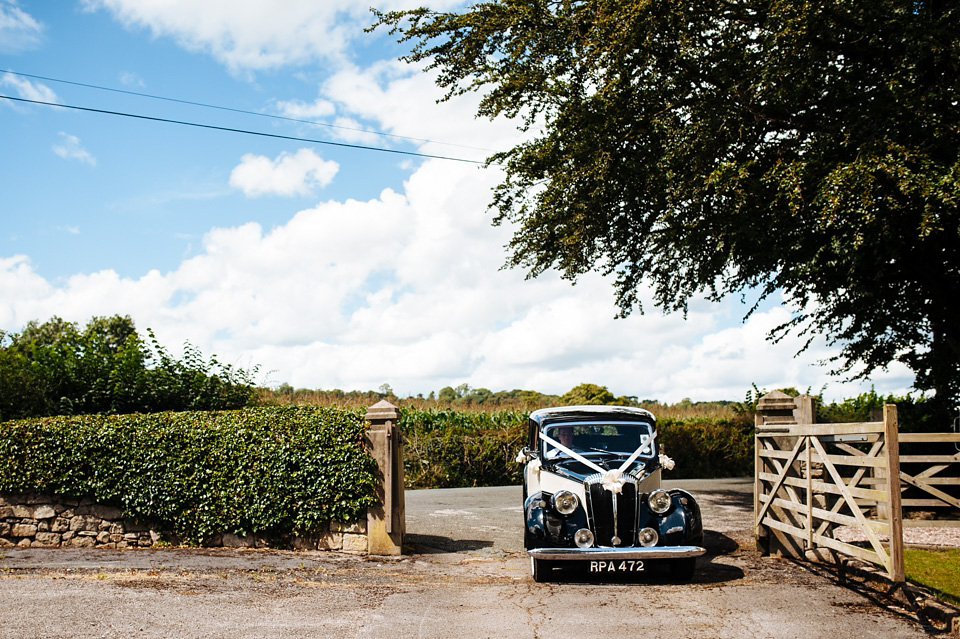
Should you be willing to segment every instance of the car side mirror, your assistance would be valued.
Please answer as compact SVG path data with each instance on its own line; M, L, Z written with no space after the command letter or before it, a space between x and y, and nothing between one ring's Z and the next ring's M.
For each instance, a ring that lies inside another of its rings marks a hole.
M530 448L526 446L522 448L517 457L517 462L526 463L538 455L530 449Z

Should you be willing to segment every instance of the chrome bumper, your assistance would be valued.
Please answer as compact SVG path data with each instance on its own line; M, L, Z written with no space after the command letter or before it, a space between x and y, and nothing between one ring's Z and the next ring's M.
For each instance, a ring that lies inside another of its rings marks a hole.
M527 551L530 556L537 559L554 560L605 560L628 559L677 559L697 557L702 555L706 552L704 548L696 546L665 546L659 547L593 548L536 548Z

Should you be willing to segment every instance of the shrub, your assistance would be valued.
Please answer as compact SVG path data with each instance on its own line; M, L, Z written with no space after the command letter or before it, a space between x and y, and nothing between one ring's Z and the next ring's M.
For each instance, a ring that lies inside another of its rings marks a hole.
M30 322L20 334L0 331L0 419L6 420L58 415L102 413L117 414L174 410L230 410L245 407L255 399L252 377L256 370L248 371L218 362L215 356L206 361L197 348L187 342L182 359L171 357L148 328L148 339L140 338L130 317L113 316L109 318L93 317L83 330L74 323L55 317L42 324Z
M119 507L127 518L150 522L186 542L199 543L217 533L257 534L276 539L292 534L310 534L327 521L355 522L374 501L376 463L362 448L366 424L360 412L313 407L247 409L243 411L164 413L146 415L58 417L0 423L0 491L18 492L34 491L74 498L86 498Z
M666 478L710 478L751 476L754 471L754 448L753 425L743 420L678 419L666 418L657 421L658 438L662 451L676 462L675 470L664 472Z
M518 451L524 444L524 425L528 414L520 411L505 411L493 413L461 412L448 409L432 410L403 409L398 425L404 438L404 460L406 488L438 488L505 485L519 484L521 480L522 466L514 461Z

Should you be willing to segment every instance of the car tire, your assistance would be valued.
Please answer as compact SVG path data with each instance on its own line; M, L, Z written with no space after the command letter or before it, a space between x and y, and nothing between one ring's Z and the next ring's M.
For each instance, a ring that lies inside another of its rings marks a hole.
M696 562L696 558L687 558L683 559L672 560L669 567L672 580L678 582L687 582L691 581L695 572Z
M555 562L549 560L537 559L531 556L531 566L532 576L535 582L540 583L545 582L550 580Z

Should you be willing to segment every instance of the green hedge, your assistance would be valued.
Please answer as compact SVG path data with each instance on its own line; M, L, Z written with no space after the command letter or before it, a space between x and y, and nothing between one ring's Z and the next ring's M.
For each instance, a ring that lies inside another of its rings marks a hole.
M518 452L526 443L526 421L529 413L518 411L506 411L493 413L467 413L450 410L424 410L404 409L399 424L404 440L404 463L406 488L437 488L506 485L519 485L522 480L522 465L515 461ZM666 478L708 478L749 476L753 474L753 426L749 422L724 419L680 419L666 418L658 421L658 437L664 452L677 462L674 471L663 471Z
M376 463L363 449L363 437L366 425L361 412L317 407L269 408L236 411L167 413L144 415L58 417L0 423L0 492L33 491L91 500L120 507L126 517L153 523L186 543L198 543L218 533L255 534L278 540L291 534L310 534L327 521L355 522L374 501Z
M398 425L403 436L405 481L406 488L441 488L520 484L522 467L515 460L517 453L524 444L524 427L528 414L521 411L506 411L490 413L462 412L448 409L430 410L403 409Z
M752 423L740 420L695 418L691 419L665 418L657 422L658 438L662 452L673 459L677 465L670 471L664 470L664 477L670 479L697 478L746 477L754 474L754 428Z

